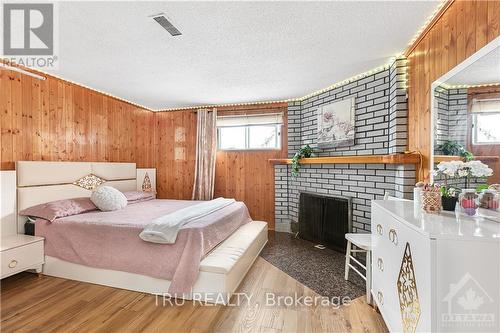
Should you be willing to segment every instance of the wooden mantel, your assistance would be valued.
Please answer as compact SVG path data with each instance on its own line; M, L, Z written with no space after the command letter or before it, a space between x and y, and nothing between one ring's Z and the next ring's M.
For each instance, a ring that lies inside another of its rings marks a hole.
M451 161L455 161L462 160L463 158L459 156L447 155L435 155L434 158L434 163L446 162ZM483 162L486 163L491 162L495 162L499 161L499 156L474 156L474 160L478 160Z
M409 153L407 154L374 155L357 155L343 156L321 157L304 158L300 160L300 164L346 164L350 163L355 164L421 164L421 156L417 153ZM270 159L269 162L273 164L292 164L292 159Z

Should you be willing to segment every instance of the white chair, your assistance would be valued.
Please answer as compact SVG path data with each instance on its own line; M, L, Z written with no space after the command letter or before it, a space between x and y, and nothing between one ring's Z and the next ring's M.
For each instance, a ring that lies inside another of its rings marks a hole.
M347 233L345 236L347 243L345 266L345 280L348 280L349 274L350 269L354 270L358 275L366 281L367 304L371 303L371 234L353 233ZM356 253L366 253L366 265L364 265L351 254ZM361 267L365 272L365 274L361 273L351 262L351 260ZM353 245L357 247L357 250L352 247Z
M367 303L371 304L371 248L372 250L371 241L371 234L353 233L347 233L345 236L347 243L345 266L345 280L348 280L349 274L349 270L352 269L366 281ZM364 265L352 255L354 253L365 253L366 257L366 265ZM409 201L409 200L391 196L387 193L385 193L384 200L388 200ZM365 274L361 273L355 266L351 264L351 260L364 270ZM353 245L357 247L357 249L353 249Z

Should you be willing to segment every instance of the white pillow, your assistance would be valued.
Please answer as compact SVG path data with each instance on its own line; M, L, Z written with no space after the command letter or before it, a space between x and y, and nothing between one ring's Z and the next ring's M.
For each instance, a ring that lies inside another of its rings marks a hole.
M92 193L90 199L101 211L111 211L118 210L122 209L127 206L127 199L123 193L116 189L112 187L108 186L102 186Z

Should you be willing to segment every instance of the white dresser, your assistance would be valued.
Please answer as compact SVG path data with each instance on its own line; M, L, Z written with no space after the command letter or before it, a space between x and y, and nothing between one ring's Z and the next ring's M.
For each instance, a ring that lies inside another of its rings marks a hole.
M444 212L438 215L413 212L413 201L372 201L372 294L388 327L391 332L500 332L500 214L492 211L480 210L489 218L456 216L454 212Z

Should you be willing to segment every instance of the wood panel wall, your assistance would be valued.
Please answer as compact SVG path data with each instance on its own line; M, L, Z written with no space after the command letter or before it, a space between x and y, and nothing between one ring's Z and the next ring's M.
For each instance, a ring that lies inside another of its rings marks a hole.
M269 159L280 158L286 158L288 150L287 131L287 103L278 103L269 105L259 105L239 107L226 107L218 109L218 115L249 114L276 113L281 112L284 116L284 123L281 140L282 144L280 150L236 151L218 151L217 155L215 189L215 195L218 196L230 197L245 202L253 219L269 222L269 229L274 229L275 203L274 165L269 163Z
M267 221L270 229L274 229L274 167L268 160L274 158L285 158L287 154L287 132L286 128L287 103L278 103L276 104L218 108L218 115L269 113L284 112L285 124L282 133L282 149L269 151L218 151L216 164L215 195L232 198L245 202L253 219ZM156 147L157 188L159 198L191 199L193 185L196 144L196 111L188 110L181 111L161 112L155 113L156 135L155 143Z
M159 198L178 199L191 199L194 180L194 174L196 147L196 115L195 111L187 110L182 111L162 112L155 113L155 120L156 130L155 145L157 176L157 189Z
M55 78L48 76L46 80L39 80L23 74L1 69L0 76L1 147L0 153L1 170L14 170L16 160L132 162L136 162L138 167L153 167L155 157L153 147L154 135L143 135L154 131L154 116L152 112L83 87Z
M478 0L464 1L455 0L446 10L434 24L408 53L408 105L409 109L408 132L409 150L418 150L422 152L424 169L423 178L428 178L429 172L431 118L430 113L431 83L437 79L485 45L500 35L500 1L496 0L490 1L482 1Z

